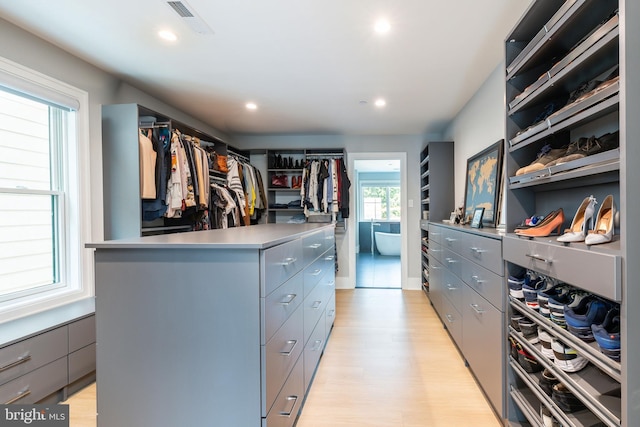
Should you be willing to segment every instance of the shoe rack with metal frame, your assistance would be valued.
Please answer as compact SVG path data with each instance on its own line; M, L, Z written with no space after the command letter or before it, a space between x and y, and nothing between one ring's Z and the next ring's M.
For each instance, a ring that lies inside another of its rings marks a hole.
M544 426L540 407L545 407L564 426L598 425L632 427L640 417L640 406L635 403L640 385L640 335L634 329L640 322L640 311L633 306L640 298L640 288L634 279L640 276L640 224L636 220L640 207L640 174L640 119L640 62L632 41L640 39L640 28L633 23L640 21L640 4L634 0L534 0L505 40L505 92L506 96L505 163L507 177L506 188L506 235L503 240L503 255L507 272L519 267L533 270L620 304L621 310L621 362L614 361L599 351L597 344L584 342L517 300L509 298L506 280L504 290L511 311L521 312L554 337L570 346L589 361L588 366L573 374L561 370L521 333L506 325L509 335L554 374L587 408L574 413L565 413L538 385L540 373L528 373L506 352L507 382L504 389L508 404L506 424ZM563 228L568 228L582 200L592 194L601 203L608 194L613 195L618 214L613 242L590 246L581 243L560 243L555 236L524 238L514 234L515 227L531 215L544 215L559 208L564 210L566 221ZM564 146L580 137L598 136L620 129L620 147L616 149L515 178L515 172L532 161L543 145ZM558 99L565 99L584 82L594 79L601 80L614 66L619 66L619 79L614 84L581 97L579 101L563 106L538 123L532 123L549 103Z

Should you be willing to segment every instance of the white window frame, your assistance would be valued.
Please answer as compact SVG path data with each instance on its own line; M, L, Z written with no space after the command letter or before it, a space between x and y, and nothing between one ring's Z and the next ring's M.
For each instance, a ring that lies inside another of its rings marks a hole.
M359 209L358 208L359 221L366 221L371 219L363 217L364 211L364 206L363 187L387 187L387 198L389 198L389 194L388 187L397 187L401 188L400 180L377 180L364 180L359 182L359 195L358 199ZM401 219L393 219L389 218L390 214L390 207L388 204L387 209L387 219L376 218L375 221L380 222L399 222Z
M18 318L94 296L93 273L93 251L84 247L91 235L89 152L89 101L87 92L6 59L0 57L0 84L15 91L59 105L71 108L75 111L75 126L71 128L68 140L76 144L65 144L60 152L66 167L63 208L59 213L61 217L59 235L64 253L60 258L60 285L46 291L5 300L0 302L0 322Z

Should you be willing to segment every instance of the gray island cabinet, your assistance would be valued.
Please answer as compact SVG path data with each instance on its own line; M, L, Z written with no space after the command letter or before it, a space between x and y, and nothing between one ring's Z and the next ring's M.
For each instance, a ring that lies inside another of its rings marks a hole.
M231 427L284 427L294 425L335 318L335 255L334 226L329 224L265 224L255 226L154 236L89 244L95 251L97 350L97 398L99 427L173 427L192 426Z

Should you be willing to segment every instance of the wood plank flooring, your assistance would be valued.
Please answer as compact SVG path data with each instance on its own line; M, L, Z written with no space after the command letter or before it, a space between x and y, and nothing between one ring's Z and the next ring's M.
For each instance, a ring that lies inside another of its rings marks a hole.
M337 319L296 427L497 427L502 425L495 416L461 357L422 291L404 291L389 289L336 290ZM96 427L95 383L71 397L66 403L70 404L71 427Z

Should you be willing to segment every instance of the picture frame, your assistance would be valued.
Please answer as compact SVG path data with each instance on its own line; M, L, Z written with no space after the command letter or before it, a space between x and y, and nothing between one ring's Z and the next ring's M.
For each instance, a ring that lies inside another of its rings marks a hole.
M485 209L484 207L479 207L481 208L476 208L473 215L470 226L473 228L482 228L483 226L482 222L483 218L483 214Z
M499 216L502 193L503 161L504 139L501 139L480 152L468 158L467 162L464 207L464 216L465 222L470 222L474 216L477 208L484 208L481 222L483 226L494 227L500 220Z

